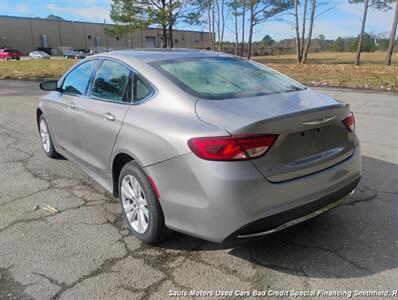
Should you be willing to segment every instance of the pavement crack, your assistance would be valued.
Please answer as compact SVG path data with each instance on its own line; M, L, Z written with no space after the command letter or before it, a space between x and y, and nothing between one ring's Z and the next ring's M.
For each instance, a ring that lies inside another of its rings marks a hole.
M36 218L23 219L17 220L16 220L12 222L6 226L1 229L0 228L0 233L1 233L14 226L18 224L27 224L38 221L42 221L47 222L46 217L47 216L40 216Z
M61 283L47 275L35 272L32 272L32 274L37 275L44 278L45 279L51 283L59 287L63 287L64 285L64 283Z

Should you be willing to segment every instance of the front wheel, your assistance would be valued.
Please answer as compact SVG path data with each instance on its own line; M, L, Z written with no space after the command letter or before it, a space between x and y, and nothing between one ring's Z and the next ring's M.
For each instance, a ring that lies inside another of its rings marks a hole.
M166 237L168 230L165 225L164 216L158 198L150 181L145 173L136 162L129 162L123 167L119 177L119 196L122 204L123 212L129 228L133 235L139 239L149 244L154 244L160 241Z
M61 156L56 152L46 121L43 115L41 115L39 119L39 130L43 149L46 155L51 158L60 158Z

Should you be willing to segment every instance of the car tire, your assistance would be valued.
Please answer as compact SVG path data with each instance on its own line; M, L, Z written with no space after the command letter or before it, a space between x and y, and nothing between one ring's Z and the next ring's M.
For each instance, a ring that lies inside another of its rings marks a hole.
M163 240L170 232L165 225L164 215L157 195L148 177L136 162L132 161L124 166L121 171L118 182L119 196L124 216L127 222L128 227L131 233L140 240L149 244L155 244Z
M42 147L45 153L48 157L56 159L57 158L61 158L62 156L55 150L52 138L46 121L43 115L41 115L39 119L39 125L38 123L40 138L41 136Z

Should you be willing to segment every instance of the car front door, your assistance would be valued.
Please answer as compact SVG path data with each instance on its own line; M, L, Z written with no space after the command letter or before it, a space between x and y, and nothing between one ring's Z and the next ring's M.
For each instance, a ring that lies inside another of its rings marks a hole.
M106 179L110 176L107 171L108 164L115 141L123 123L124 117L130 106L132 81L132 72L126 65L112 60L104 60L97 73L92 83L89 97L76 99L76 124L79 147L78 156L82 160L84 165L96 174Z
M59 83L60 87L59 91L52 101L48 101L47 107L51 124L51 134L53 135L56 146L60 148L68 154L75 154L77 150L78 146L75 124L76 104L75 105L76 99L87 97L89 83L97 68L100 62L99 60L93 60L80 64L66 75L63 80Z

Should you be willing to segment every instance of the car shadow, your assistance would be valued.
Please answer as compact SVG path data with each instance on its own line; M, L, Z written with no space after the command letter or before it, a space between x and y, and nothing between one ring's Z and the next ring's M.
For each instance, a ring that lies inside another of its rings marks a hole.
M257 265L300 276L309 276L319 278L342 278L361 277L398 267L398 183L396 179L398 175L398 165L368 157L363 157L363 177L354 195L339 207L311 220L259 239L217 244L190 237L177 233L168 240L158 245L157 247L190 251L207 251L222 250L229 254Z

